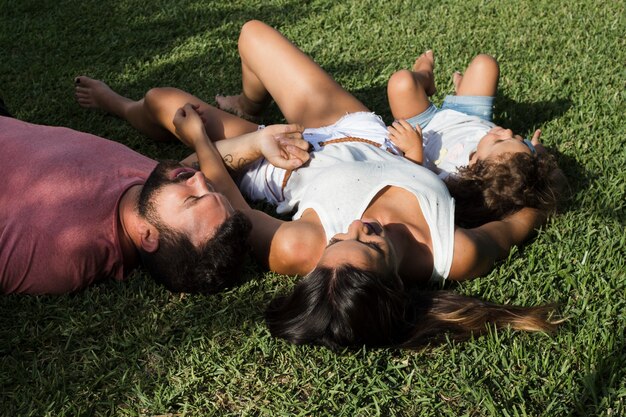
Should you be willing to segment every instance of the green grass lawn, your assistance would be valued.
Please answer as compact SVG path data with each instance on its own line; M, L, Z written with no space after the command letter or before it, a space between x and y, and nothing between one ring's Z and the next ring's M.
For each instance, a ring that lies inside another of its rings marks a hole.
M275 294L289 290L295 278L268 274L251 262L247 267L248 282L240 287L211 297L174 295L155 285L139 270L126 283L102 283L76 295L57 297L4 296L0 298L0 416L164 415L380 416L626 416L626 240L625 223L626 151L625 118L626 13L624 0L321 1L95 0L0 0L0 93L17 118L36 123L66 126L113 139L154 158L182 158L188 153L181 144L155 145L118 119L79 107L73 100L73 76L83 74L102 79L121 92L137 99L152 86L177 86L211 102L215 93L238 93L240 82L236 44L240 26L248 19L262 19L283 32L371 108L391 121L385 94L386 79L397 69L410 67L417 56L430 47L436 52L437 104L452 88L451 73L464 68L474 54L486 51L500 59L502 74L495 121L526 136L541 127L545 144L555 151L573 189L564 213L550 221L533 242L514 252L488 276L450 288L496 302L532 305L556 301L567 321L554 336L498 331L462 344L450 343L419 352L365 349L335 353L320 347L296 347L271 337L262 320L264 307ZM276 109L267 115L265 123L282 121Z

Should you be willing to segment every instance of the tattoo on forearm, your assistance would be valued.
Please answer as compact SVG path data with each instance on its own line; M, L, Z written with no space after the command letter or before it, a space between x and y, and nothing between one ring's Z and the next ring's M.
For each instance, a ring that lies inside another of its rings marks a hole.
M240 158L239 161L237 168L238 169L240 169L249 164L251 161L245 158Z
M234 169L233 166L233 159L232 155L228 154L222 156L222 158L226 167L230 169Z
M228 168L232 170L236 170L240 169L246 165L251 161L245 158L239 158L236 163L232 154L227 154L222 157L222 158L224 162L227 167Z

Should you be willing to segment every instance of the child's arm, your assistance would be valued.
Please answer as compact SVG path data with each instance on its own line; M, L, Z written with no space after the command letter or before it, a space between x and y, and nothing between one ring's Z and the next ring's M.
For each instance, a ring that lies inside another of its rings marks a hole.
M539 210L531 208L523 208L517 212L499 221L490 222L473 229L456 228L454 235L454 253L452 265L449 276L450 280L460 280L471 279L489 273L497 260L504 258L508 255L512 247L523 243L545 222L547 217L545 213Z
M423 162L423 147L422 132L419 126L414 127L405 120L398 120L388 127L389 139L403 152L405 157L415 163L421 165Z

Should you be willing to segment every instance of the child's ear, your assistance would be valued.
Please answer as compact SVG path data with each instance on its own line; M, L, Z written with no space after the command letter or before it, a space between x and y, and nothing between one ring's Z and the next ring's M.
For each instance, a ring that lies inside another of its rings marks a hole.
M139 222L138 229L140 239L141 249L149 253L155 252L159 246L159 231L152 225L148 222L143 220Z

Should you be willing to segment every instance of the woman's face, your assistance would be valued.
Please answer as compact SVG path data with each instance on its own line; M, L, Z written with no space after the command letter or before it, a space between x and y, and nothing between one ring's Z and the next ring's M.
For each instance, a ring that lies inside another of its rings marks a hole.
M346 233L340 233L334 236L330 241L318 263L318 266L334 268L340 265L348 264L360 269L384 273L397 273L398 264L393 246L384 229L380 224L374 221L370 221L365 220L356 220L351 223Z

